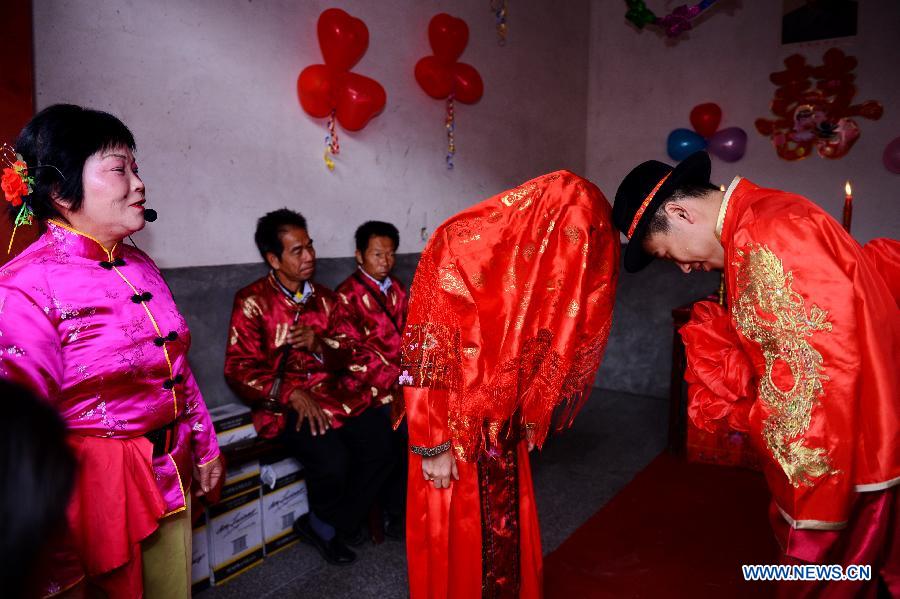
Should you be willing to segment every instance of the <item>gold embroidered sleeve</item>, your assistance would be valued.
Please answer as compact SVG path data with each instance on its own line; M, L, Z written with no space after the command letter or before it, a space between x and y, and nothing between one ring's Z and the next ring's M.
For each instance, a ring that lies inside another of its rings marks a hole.
M813 412L823 397L823 382L827 380L823 358L814 342L821 335L832 331L827 312L814 304L807 308L804 298L793 289L793 272L785 272L781 260L767 246L752 243L737 252L736 288L733 314L740 331L747 339L758 344L764 358L764 371L758 378L758 397L769 409L769 415L763 425L763 434L767 447L793 486L811 485L820 477L838 473L832 468L830 456L825 448L807 446L804 436L809 427ZM790 372L791 383L788 388L776 383L773 373L776 368Z

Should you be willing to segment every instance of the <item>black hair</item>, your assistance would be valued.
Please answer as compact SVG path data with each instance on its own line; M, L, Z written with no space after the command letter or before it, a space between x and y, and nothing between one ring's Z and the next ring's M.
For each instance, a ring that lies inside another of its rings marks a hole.
M705 183L684 183L673 191L671 195L664 200L657 208L653 215L645 233L644 240L655 234L668 232L670 226L669 219L665 211L665 206L671 202L686 199L692 199L701 198L711 191L717 191L721 188L711 183L707 182Z
M66 509L74 482L76 462L66 442L66 426L59 414L49 403L40 400L24 388L7 381L0 380L0 396L4 404L4 413L0 422L0 511L0 582L5 593L12 597L31 596L29 586L35 586L36 567L47 547L48 539L55 538L65 530Z
M57 104L48 107L36 114L20 133L15 145L17 153L21 154L27 164L28 174L34 178L33 190L25 199L37 218L41 220L60 215L52 199L54 192L73 212L80 210L83 199L83 187L82 176L85 162L96 153L125 146L133 151L136 147L133 134L124 123L111 114L70 104Z
M307 221L301 214L286 208L282 208L268 213L258 220L254 238L257 247L264 261L267 261L267 254L271 253L280 257L284 249L281 236L289 227L295 227L307 230Z
M372 237L388 237L393 242L395 252L399 246L399 233L396 227L390 223L379 221L368 221L363 224L356 230L355 237L356 249L364 254L368 246L369 242Z

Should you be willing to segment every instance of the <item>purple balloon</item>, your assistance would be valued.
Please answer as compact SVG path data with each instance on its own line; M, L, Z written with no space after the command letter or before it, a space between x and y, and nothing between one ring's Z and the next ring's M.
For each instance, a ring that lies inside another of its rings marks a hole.
M897 137L887 144L883 154L883 164L889 171L896 174L900 174L900 137Z
M722 160L728 162L734 162L742 158L746 150L747 138L747 134L743 129L736 127L730 127L718 131L709 138L708 143L708 149L710 153Z

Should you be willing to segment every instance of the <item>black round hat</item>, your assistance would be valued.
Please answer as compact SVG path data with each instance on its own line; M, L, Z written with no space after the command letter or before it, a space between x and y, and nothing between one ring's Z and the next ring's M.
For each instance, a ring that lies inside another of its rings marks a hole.
M612 213L613 223L629 240L626 247L624 257L624 266L628 272L638 272L655 259L643 250L642 242L648 226L659 206L681 185L687 183L704 184L709 182L711 167L709 155L704 151L697 151L674 167L655 160L647 161L634 168L623 180L616 193Z

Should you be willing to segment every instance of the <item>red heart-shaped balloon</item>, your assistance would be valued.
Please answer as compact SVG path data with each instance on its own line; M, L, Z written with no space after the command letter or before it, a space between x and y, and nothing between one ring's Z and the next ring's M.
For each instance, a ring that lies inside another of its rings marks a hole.
M301 106L311 117L320 118L328 116L336 108L338 91L338 73L326 65L311 65L303 70L298 78L297 88Z
M722 112L720 107L714 103L706 103L697 105L693 108L690 114L690 122L696 132L705 138L709 138L717 131L722 119Z
M453 63L460 57L467 44L469 32L467 24L461 19L453 17L445 13L441 13L434 16L429 23L428 32L429 41L435 56L445 63Z
M369 38L369 32L364 22L351 16L343 10L331 8L326 10L320 15L317 26L317 30L320 47L326 64L335 69L342 71L347 71L359 61L367 49Z
M477 70L469 64L463 63L456 63L453 67L453 91L455 99L463 103L470 104L477 102L483 96L483 82Z
M342 74L337 100L336 117L343 128L349 131L358 131L365 127L369 121L383 110L386 102L386 94L384 89L376 80L351 72Z
M450 68L434 56L428 56L419 60L415 67L414 73L416 80L425 92L434 99L443 99L450 95L453 90L453 75Z

